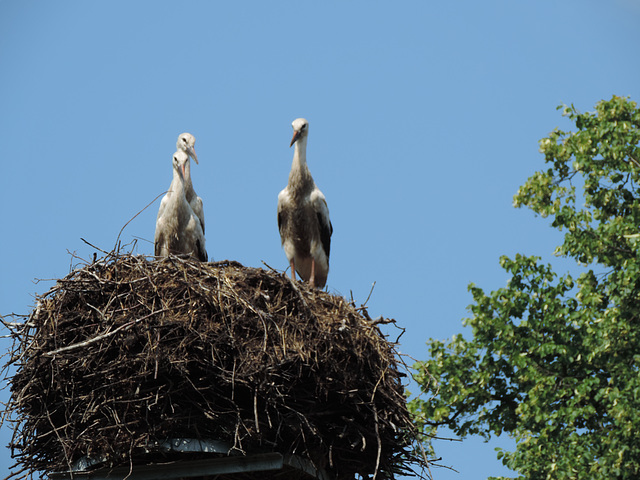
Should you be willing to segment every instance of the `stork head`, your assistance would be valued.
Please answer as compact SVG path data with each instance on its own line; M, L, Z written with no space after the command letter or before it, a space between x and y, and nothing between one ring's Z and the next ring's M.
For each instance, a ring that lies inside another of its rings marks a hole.
M181 179L184 181L187 174L186 170L189 158L189 156L185 151L179 150L174 153L173 158L173 167Z
M292 125L294 132L290 145L291 146L299 140L307 137L309 128L307 119L302 118L296 118L292 123Z
M179 135L176 145L177 150L186 152L198 165L198 159L194 149L195 143L195 137L191 134L186 132Z

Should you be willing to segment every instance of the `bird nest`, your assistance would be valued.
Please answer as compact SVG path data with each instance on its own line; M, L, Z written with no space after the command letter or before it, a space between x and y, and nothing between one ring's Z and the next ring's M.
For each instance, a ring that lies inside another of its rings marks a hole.
M37 307L17 331L9 365L14 368L8 412L15 423L11 449L23 473L77 470L78 464L102 466L135 465L166 459L167 453L156 447L179 438L221 442L229 446L225 455L276 452L304 457L334 478L368 477L393 478L427 466L415 448L415 433L405 401L400 360L393 344L387 340L363 307L358 308L343 298L296 284L283 275L230 262L203 263L173 256L156 261L134 255L113 255L72 272L38 300Z

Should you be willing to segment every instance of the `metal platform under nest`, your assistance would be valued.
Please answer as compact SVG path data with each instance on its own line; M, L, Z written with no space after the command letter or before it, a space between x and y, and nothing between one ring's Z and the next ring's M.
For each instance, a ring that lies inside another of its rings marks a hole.
M103 460L99 458L84 458L75 463L70 471L52 473L48 476L50 480L173 480L189 478L227 480L275 479L280 480L330 480L329 476L324 470L316 468L311 461L295 455L274 452L250 455L218 456L202 459L174 459L170 461L157 461L153 463L138 465L128 465L116 467L98 467ZM168 451L190 453L196 452L221 454L229 451L222 442L185 439L175 439L153 448Z
M104 468L97 470L85 472L67 472L53 473L48 477L52 480L145 480L167 480L198 477L203 479L214 478L221 480L240 480L277 478L283 480L329 480L328 475L322 471L317 469L308 461L295 456L276 453L268 453L246 456L215 458L201 460L181 461L176 461L129 467Z

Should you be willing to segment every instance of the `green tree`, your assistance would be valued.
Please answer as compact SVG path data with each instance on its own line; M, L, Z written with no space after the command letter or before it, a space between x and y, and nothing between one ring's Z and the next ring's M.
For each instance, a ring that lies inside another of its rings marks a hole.
M556 129L539 142L548 169L533 174L514 197L515 207L526 206L543 217L550 217L553 227L563 232L565 238L555 253L577 261L578 279L568 274L560 276L538 258L516 255L514 259L502 257L500 263L510 276L506 287L487 294L473 283L469 288L472 294L471 317L463 321L473 330L470 341L458 335L446 343L432 339L427 343L431 358L417 364L417 380L426 394L410 403L421 431L431 434L439 425L447 425L458 435L480 434L486 437L506 433L517 439L514 452L498 451L498 457L524 479L640 479L640 111L634 101L614 96L611 100L598 102L593 113L580 113L572 106L557 107L575 124L576 131L566 132Z

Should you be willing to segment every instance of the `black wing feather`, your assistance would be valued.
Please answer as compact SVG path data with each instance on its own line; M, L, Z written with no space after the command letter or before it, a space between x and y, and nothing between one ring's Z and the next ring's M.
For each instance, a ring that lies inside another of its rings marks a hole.
M154 246L154 252L155 256L160 256L161 250L161 245L163 244L164 240L164 233L160 232Z
M330 251L331 237L333 232L333 228L330 220L328 224L324 223L322 215L319 213L317 213L317 217L320 228L320 236L323 249L328 259L330 255Z
M207 262L208 260L208 256L206 251L202 246L200 241L199 238L196 242L197 256L200 261Z

